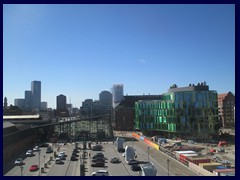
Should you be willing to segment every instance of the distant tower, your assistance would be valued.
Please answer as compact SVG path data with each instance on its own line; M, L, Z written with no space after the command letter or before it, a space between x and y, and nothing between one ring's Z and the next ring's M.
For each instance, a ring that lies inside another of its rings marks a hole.
M41 107L41 81L32 81L31 88L32 93L33 97L33 108L40 109Z
M58 96L57 97L57 110L60 111L66 111L67 109L67 105L66 96L61 94Z
M112 106L112 94L108 91L102 91L99 95L99 100L101 105L108 106Z
M119 102L123 100L123 84L114 84L112 90L113 104L113 108L115 108Z
M4 109L8 108L7 107L7 98L5 96L4 101Z

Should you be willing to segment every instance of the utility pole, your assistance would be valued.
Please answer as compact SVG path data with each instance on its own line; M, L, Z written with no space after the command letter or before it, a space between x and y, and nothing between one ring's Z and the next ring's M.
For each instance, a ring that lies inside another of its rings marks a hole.
M150 162L149 159L149 149L150 147L148 145L147 149L148 147L148 162Z
M168 172L168 177L169 175L169 166L170 160L168 158L167 160Z

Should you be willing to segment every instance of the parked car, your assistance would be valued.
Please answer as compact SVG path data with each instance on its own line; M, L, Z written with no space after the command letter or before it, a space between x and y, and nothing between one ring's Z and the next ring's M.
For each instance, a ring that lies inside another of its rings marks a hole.
M65 158L64 154L58 154L58 158L62 160L66 159Z
M72 155L71 157L71 161L77 161L78 159L76 156Z
M92 159L92 162L105 162L105 158L99 157Z
M33 156L33 151L32 150L28 150L26 153L26 156Z
M36 151L40 151L40 150L39 146L35 146L33 149L34 153Z
M120 162L119 158L115 157L111 158L110 162L113 163L119 163Z
M52 153L53 151L54 150L50 147L47 147L46 152L47 153Z
M22 165L23 163L23 159L21 158L17 158L15 161L15 165Z
M47 143L42 143L44 144L40 144L39 147L49 147L49 144Z
M102 153L98 153L96 154L91 158L94 159L100 157L104 158L104 154Z
M97 163L93 163L92 162L91 167L104 167L105 165L105 163L103 162L95 162Z
M128 165L135 165L139 163L137 160L130 160L129 162L128 160Z
M141 167L138 165L132 165L131 168L132 171L141 171Z
M123 153L122 156L125 157L125 153Z
M56 158L55 163L56 164L64 164L64 163L60 158Z
M29 169L29 171L35 171L39 170L39 169L38 165L31 165Z
M102 150L102 146L98 144L92 147L93 152L94 151L101 151Z
M93 172L92 175L93 176L109 176L109 174L107 170L98 170L97 172Z

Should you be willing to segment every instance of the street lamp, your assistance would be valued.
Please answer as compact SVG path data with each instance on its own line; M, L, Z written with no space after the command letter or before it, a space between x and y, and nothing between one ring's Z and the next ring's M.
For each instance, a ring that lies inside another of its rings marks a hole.
M169 175L169 166L170 160L168 158L167 160L168 172L168 177Z
M148 145L147 149L148 147L148 162L150 162L149 159L149 149L150 147Z
M21 176L22 176L23 166L21 164L20 168L21 172Z
M38 152L39 156L38 155L39 159L39 177L40 175L40 168L41 170L40 165L40 150L38 148Z

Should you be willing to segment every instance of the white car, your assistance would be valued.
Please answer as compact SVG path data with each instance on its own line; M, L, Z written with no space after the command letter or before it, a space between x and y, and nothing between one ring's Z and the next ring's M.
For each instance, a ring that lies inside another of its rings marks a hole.
M65 159L64 154L58 154L58 158L61 158L59 159L64 160Z
M125 157L125 153L123 153L122 156Z
M40 151L39 146L35 146L33 149L33 151Z
M26 156L33 156L33 151L32 150L28 150L26 153Z
M15 165L22 165L23 163L23 159L22 158L18 158L17 160L16 158Z
M107 170L98 170L97 172L93 172L92 175L93 176L109 176L109 174Z
M62 155L65 156L65 152L63 151L58 153L60 154L58 155Z
M63 163L60 158L56 158L55 163L56 164L63 164Z

